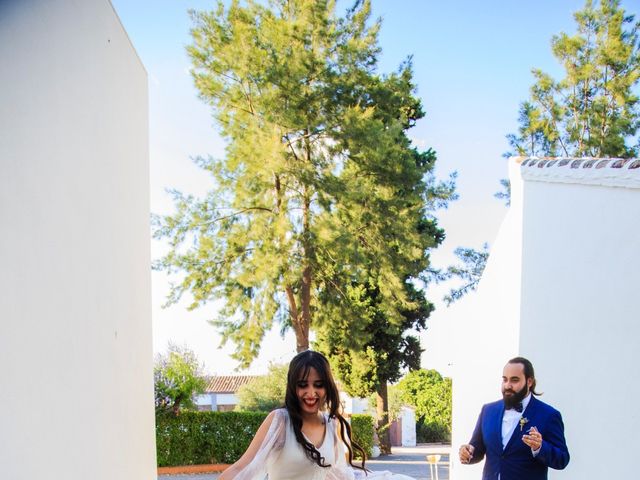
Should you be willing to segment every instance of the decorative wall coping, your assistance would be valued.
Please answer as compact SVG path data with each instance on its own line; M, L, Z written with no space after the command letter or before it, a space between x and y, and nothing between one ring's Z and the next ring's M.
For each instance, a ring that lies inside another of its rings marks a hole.
M631 188L640 188L640 159L636 158L629 159L611 158L593 158L589 157L581 158L553 157L511 157L520 164L520 169L523 180L530 181L568 183L609 186Z

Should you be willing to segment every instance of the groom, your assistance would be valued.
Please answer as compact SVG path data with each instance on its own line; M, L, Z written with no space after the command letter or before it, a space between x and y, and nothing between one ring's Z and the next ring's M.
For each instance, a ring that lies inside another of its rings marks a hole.
M548 468L563 469L567 466L570 456L564 439L564 427L560 413L552 407L534 397L541 394L535 391L536 383L533 366L530 361L522 357L517 357L510 360L504 367L502 381L502 391L503 399L483 406L470 442L459 449L459 457L462 464L478 463L486 456L482 480L546 480Z

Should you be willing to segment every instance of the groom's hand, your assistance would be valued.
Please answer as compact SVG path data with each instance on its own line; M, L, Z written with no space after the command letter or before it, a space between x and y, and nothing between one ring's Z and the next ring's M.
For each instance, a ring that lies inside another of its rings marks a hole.
M460 447L459 452L459 457L460 461L462 464L466 464L470 463L471 459L472 459L475 448L474 446L469 444L465 444Z
M542 436L535 426L530 428L530 430L524 435L522 437L523 442L531 448L531 450L535 452L541 448L542 442Z

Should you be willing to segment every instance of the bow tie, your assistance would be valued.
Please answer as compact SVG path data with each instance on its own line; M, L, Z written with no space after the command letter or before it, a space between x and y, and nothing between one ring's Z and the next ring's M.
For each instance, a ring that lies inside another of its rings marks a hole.
M519 403L511 408L509 409L512 409L520 413L524 412L523 411L523 405L521 401L520 403Z

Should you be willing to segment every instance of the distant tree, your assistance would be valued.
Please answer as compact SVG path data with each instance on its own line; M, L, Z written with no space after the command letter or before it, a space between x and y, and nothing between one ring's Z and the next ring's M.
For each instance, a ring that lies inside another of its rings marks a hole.
M249 0L245 2L218 3L215 11L194 13L193 44L188 48L193 64L193 76L201 98L212 106L222 136L228 141L225 159L199 158L197 164L212 175L212 191L202 200L174 191L176 214L154 218L156 238L168 238L172 250L157 262L155 267L184 275L170 292L169 303L176 302L186 291L192 294L191 309L219 299L225 302L214 324L220 328L224 340L236 344L235 358L245 367L257 356L264 334L277 322L295 332L297 351L309 348L309 335L319 313L328 305L341 316L350 316L342 299L352 284L364 284L374 271L379 286L378 301L392 323L400 324L401 312L411 306L402 286L407 273L427 264L427 249L434 246L432 237L416 228L433 207L452 197L453 183L437 184L433 176L434 151L419 152L405 133L424 115L419 99L415 97L410 60L402 64L396 73L381 76L375 71L380 50L377 40L380 21L370 21L370 0L356 1L342 18L335 13L336 2L325 0L278 0L263 2Z
M584 8L574 14L578 32L571 36L565 33L553 37L551 43L553 54L565 69L565 77L558 81L539 69L532 70L535 80L529 99L519 106L518 132L506 135L511 149L503 156L509 156L633 157L638 155L640 144L636 137L640 123L638 84L640 77L640 24L620 6L620 0L587 0ZM504 190L494 195L510 204L510 186L507 178L500 181Z
M443 441L450 440L452 413L452 384L450 378L444 378L435 370L421 370L409 372L397 385L400 395L400 399L407 404L413 406L416 410L416 415L419 425L419 432L422 437L422 441Z
M511 147L520 155L615 157L628 157L638 155L638 145L631 145L640 125L637 85L640 78L640 47L639 40L640 24L620 6L620 0L587 0L583 9L574 14L578 32L573 35L562 33L552 38L552 52L565 69L565 77L558 81L539 69L532 70L536 81L531 89L531 97L520 106L518 134L507 135Z
M287 379L288 365L271 364L266 375L260 376L251 381L251 382L240 387L237 393L238 402L235 410L248 411L255 411L268 412L276 408L283 406L286 391Z
M170 411L177 415L183 409L195 409L194 396L203 392L206 387L206 381L203 377L202 366L198 361L194 352L185 346L181 347L170 343L166 354L157 355L154 366L154 384L156 409Z
M389 384L388 387L388 405L389 421L392 422L398 419L400 415L403 406L407 405L401 398L401 393L396 384ZM372 405L372 410L376 412L377 406L377 395L375 394L369 397L370 401L370 405Z

